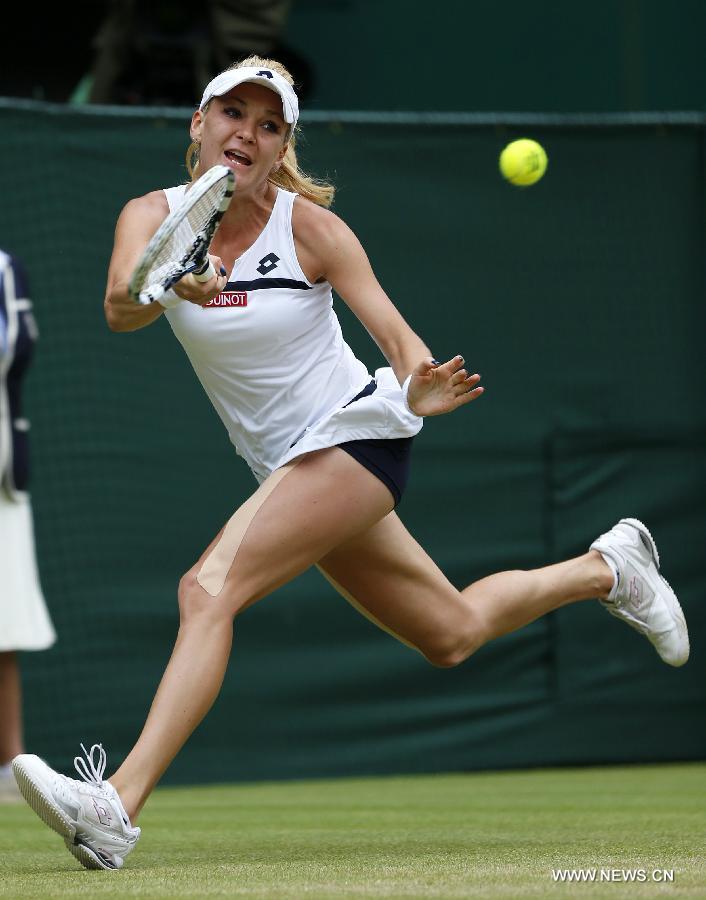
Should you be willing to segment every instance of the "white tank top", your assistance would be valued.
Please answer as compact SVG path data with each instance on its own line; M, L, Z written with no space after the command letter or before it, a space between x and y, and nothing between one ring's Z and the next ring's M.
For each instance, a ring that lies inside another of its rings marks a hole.
M312 284L301 270L296 254L292 229L292 207L297 195L279 188L270 218L254 244L236 260L224 291L203 308L186 301L165 311L166 316L235 446L260 481L289 459L306 451L361 437L399 437L379 421L350 427L336 419L336 427L330 419L367 385L372 378L344 340L334 310L330 283ZM183 200L186 185L165 189L170 212ZM414 416L415 434L423 421ZM395 378L392 389L400 389Z

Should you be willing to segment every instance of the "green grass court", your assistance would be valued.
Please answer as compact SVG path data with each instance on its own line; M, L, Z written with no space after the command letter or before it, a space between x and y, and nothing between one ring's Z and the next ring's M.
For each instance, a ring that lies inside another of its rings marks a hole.
M552 770L159 789L142 816L143 837L122 873L90 872L81 869L55 836L24 806L1 806L0 897L23 898L84 897L185 897L236 896L266 898L385 898L644 897L706 897L706 764ZM646 883L553 883L552 869L645 869ZM674 882L660 884L650 881L653 870L674 870Z

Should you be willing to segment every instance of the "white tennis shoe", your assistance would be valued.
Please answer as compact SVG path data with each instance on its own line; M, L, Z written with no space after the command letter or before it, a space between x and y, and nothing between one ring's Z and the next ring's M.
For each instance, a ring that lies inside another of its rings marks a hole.
M592 543L590 549L599 551L617 572L617 579L608 597L600 602L609 612L645 636L655 647L662 660L671 666L680 667L688 660L690 647L686 622L678 600L672 588L659 572L659 556L654 540L645 525L637 519L627 518L621 520L609 531Z
M67 848L86 869L119 869L139 838L141 829L132 826L117 793L111 784L103 779L106 763L106 754L101 745L92 745L90 753L81 745L86 758L76 757L73 763L83 780L72 779L56 772L36 755L26 754L17 756L12 763L12 769L22 796L43 822L63 837ZM97 752L97 765L93 758Z

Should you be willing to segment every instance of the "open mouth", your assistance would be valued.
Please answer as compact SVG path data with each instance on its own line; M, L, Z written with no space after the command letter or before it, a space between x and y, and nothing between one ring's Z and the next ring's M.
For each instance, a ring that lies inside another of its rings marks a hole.
M236 164L242 166L249 166L253 163L246 155L238 151L232 150L225 150L224 153L227 159Z

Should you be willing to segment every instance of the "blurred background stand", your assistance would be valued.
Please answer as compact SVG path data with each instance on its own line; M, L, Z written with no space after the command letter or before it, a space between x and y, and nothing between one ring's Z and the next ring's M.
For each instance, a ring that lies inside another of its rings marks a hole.
M207 0L205 14L196 18L190 5L180 3L155 6L138 3L134 0L112 0L94 39L95 55L91 68L73 93L72 102L115 105L164 106L193 106L203 87L215 74L252 53L279 58L292 72L301 95L306 96L311 84L311 68L304 58L284 45L282 38L291 4L290 0Z

